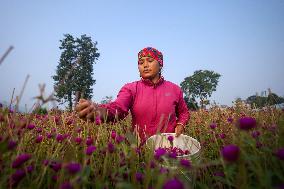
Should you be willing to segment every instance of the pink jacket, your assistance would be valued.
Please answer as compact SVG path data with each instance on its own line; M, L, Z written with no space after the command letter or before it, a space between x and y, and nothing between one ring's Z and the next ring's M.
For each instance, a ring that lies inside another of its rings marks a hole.
M120 90L116 100L108 104L100 106L107 108L108 112L108 121L113 121L116 115L119 120L125 118L130 110L132 115L132 122L133 128L137 128L139 135L142 140L147 138L159 132L175 132L175 128L177 123L181 124L185 126L189 119L190 115L186 104L183 98L183 93L179 86L163 79L163 77L161 77L157 84L153 84L151 81L142 79L125 85Z

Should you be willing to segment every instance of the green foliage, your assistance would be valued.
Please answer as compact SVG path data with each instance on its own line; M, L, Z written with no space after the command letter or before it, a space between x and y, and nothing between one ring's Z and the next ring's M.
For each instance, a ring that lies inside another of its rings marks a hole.
M48 114L48 112L46 108L40 107L38 108L37 108L32 112L35 114L44 115Z
M95 80L92 78L93 72L93 65L100 55L97 48L96 49L97 42L93 42L90 36L83 35L79 38L75 38L69 34L65 34L63 40L60 40L61 44L60 49L62 51L59 63L57 67L56 74L52 77L54 80L55 95L57 99L60 103L69 102L69 109L72 110L73 104L73 98L76 97L77 102L81 96L82 97L89 99L92 97L92 85L95 84Z
M182 81L180 85L187 99L195 99L191 101L193 101L197 98L201 99L200 100L200 104L201 108L204 108L204 105L208 104L210 102L206 99L211 96L213 91L216 91L216 89L218 82L219 78L221 75L212 71L204 70L196 70L193 75L185 78L183 82Z
M246 99L246 102L252 106L253 107L260 108L264 107L268 105L273 105L277 104L284 103L284 98L282 97L280 97L274 93L270 93L267 97L254 95L251 96Z
M100 103L102 104L106 104L111 102L113 99L113 97L111 96L107 96L105 97L104 97Z

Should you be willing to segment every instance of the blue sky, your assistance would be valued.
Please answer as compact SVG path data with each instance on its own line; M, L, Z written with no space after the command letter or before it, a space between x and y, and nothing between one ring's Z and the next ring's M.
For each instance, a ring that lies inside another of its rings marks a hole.
M249 96L271 88L277 95L284 96L284 79L283 75L284 65L284 1L245 0L227 1L169 1L165 0L155 1L139 1L133 0L105 1L16 1L0 0L0 55L1 57L11 44L15 47L0 67L0 101L10 101L14 87L16 95L19 95L25 79L29 73L30 77L26 87L20 104L31 106L35 101L31 98L39 94L38 84L46 83L46 96L53 91L53 81L51 77L55 72L60 57L59 40L63 38L63 34L69 33L76 37L86 34L99 43L97 47L101 55L94 67L94 77L97 81L93 88L94 94L93 101L100 102L104 96L116 96L120 88L126 83L139 79L137 64L137 54L143 47L152 46L160 50L164 55L164 78L179 85L185 77L192 75L195 70L204 69L212 70L222 75L216 91L209 100L214 100L219 104L225 104L230 105L238 96L244 99Z

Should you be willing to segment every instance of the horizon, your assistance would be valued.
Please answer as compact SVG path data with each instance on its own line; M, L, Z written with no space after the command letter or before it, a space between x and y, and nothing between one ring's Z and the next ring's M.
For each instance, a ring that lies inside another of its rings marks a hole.
M55 72L60 56L59 41L68 33L75 37L79 37L84 34L91 37L93 42L98 41L97 49L100 55L94 67L93 78L97 81L93 88L93 101L100 102L105 96L113 96L114 100L122 85L139 79L137 64L137 53L146 46L153 46L162 52L164 56L164 68L163 75L165 79L179 85L185 77L192 75L195 70L210 70L221 74L217 88L209 99L212 104L213 100L219 105L231 106L237 98L245 99L257 93L262 93L270 88L272 92L284 98L283 76L284 64L284 22L284 1L266 2L268 1L229 1L204 1L204 2L183 1L176 3L160 1L154 2L149 1L139 2L128 1L116 2L85 1L72 3L52 1L40 3L36 1L23 2L19 1L1 1L0 6L1 28L0 59L11 45L15 47L0 65L0 102L10 102L13 90L15 87L15 96L20 94L27 75L30 75L20 103L21 108L26 105L30 108L34 102L33 98L39 94L38 84L46 83L46 97L53 91L53 81L51 77Z

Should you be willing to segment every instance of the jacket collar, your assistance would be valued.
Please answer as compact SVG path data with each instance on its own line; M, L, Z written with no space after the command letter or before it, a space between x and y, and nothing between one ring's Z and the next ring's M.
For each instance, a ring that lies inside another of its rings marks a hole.
M164 78L165 77L161 76L157 83L154 84L151 80L147 79L145 79L141 78L141 81L145 84L149 86L153 86L156 87L164 82Z

